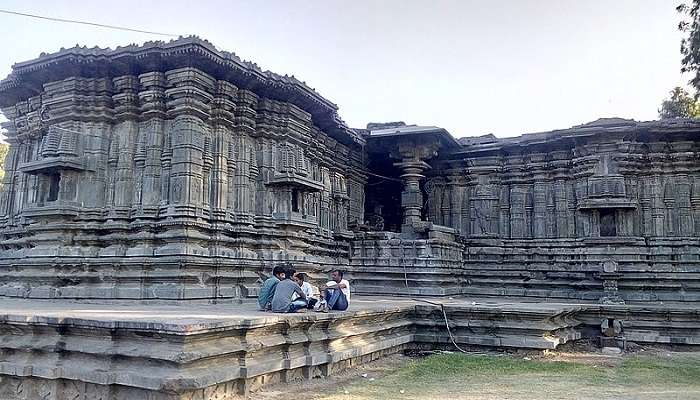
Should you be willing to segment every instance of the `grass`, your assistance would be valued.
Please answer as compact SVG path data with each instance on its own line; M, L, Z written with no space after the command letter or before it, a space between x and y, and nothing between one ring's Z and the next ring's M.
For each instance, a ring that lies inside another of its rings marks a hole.
M672 356L639 356L631 357L625 360L616 372L616 378L623 384L632 386L648 384L653 382L665 387L666 385L700 387L700 358L696 355L675 354Z
M340 387L334 394L315 398L328 400L411 399L521 399L525 400L538 399L700 399L700 358L697 354L689 355L675 353L671 356L632 356L613 366L568 361L530 360L506 356L472 356L455 353L437 355L415 360L374 381L364 378L344 387Z

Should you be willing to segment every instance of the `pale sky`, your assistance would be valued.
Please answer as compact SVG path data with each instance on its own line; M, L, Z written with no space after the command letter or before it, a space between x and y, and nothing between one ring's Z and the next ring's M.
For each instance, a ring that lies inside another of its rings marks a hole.
M672 88L689 80L680 74L680 34L676 29L679 19L673 0L391 0L246 1L188 0L150 1L2 0L1 9L186 35L194 34L276 73L295 75L339 106L341 117L352 127L364 127L369 122L397 121L446 127L456 138L490 133L503 137L569 127L604 117L619 117L646 120L656 119L658 106ZM0 35L4 38L0 59L0 75L7 76L13 63L77 44L103 47L139 43L161 37L0 14Z

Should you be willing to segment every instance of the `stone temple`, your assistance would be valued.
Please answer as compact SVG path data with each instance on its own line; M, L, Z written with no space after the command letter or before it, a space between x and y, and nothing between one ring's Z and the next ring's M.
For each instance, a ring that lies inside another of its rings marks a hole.
M349 128L338 115L338 107L295 78L271 73L195 37L108 49L75 47L17 64L0 86L0 102L10 147L0 198L0 333L0 399L227 399L246 395L250 389L270 382L323 375L391 352L449 344L440 308L415 300L427 296L443 300L458 343L479 346L545 348L600 333L600 327L615 323L617 341L700 345L700 121L682 119L646 122L607 118L561 130L502 139L489 135L456 139L442 127L373 122L364 129ZM273 266L285 261L321 280L331 268L344 269L360 299L348 312L336 315L279 316L255 312L248 306Z

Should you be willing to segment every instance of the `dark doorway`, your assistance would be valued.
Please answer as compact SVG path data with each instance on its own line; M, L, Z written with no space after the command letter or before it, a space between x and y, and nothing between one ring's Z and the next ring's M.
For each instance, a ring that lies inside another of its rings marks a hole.
M599 211L600 217L600 236L603 237L617 236L616 221L616 210L612 209L602 209Z
M59 173L53 173L48 175L49 185L49 189L48 194L47 201L54 201L58 200L59 188L61 178Z
M400 232L402 221L401 194L403 189L403 184L400 178L400 171L393 165L393 161L386 158L379 158L375 159L370 159L369 166L370 173L366 187L365 214L365 220L371 225L370 229L386 231Z
M291 199L292 212L299 212L299 197L300 193L298 189L293 189L291 193L292 198Z

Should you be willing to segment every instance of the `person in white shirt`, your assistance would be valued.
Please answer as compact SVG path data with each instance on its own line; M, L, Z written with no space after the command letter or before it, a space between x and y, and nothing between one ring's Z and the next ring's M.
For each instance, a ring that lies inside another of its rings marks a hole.
M313 287L307 280L307 275L304 273L296 273L294 277L296 283L300 286L306 297L307 301L306 309L313 309L318 300L317 296ZM296 295L293 296L293 300L301 296Z
M326 312L329 310L338 310L343 311L348 309L350 301L350 285L348 281L343 278L343 272L339 270L333 270L331 273L331 281L328 282L325 289L320 292L321 299L319 311Z

